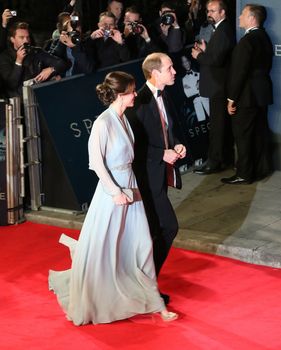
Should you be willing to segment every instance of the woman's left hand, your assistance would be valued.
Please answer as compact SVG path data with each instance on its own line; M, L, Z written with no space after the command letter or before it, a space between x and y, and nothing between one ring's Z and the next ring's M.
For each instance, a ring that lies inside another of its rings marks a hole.
M116 205L127 205L131 203L132 201L126 194L122 192L121 194L114 196L113 195L113 200Z

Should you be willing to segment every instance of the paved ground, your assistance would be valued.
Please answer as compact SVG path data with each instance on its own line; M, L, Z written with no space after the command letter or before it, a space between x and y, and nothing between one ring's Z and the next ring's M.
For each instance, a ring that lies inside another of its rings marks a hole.
M220 182L221 177L231 176L233 172L228 170L221 173L204 176L188 173L183 176L183 189L179 191L172 189L169 194L178 217L180 229L174 245L178 247L230 257L252 263L271 266L281 268L281 171L274 172L272 176L262 181L248 185L225 185ZM30 221L80 229L84 218L81 214L44 209L37 212L26 213L26 217Z

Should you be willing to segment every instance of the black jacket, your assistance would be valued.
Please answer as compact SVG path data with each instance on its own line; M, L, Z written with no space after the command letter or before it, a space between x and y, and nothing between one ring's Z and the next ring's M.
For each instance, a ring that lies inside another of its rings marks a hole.
M94 62L94 58L88 53L82 42L76 44L76 46L70 49L72 55L74 59L74 62L71 75L80 74L84 73L85 74L93 73L95 65ZM62 59L66 62L71 66L72 65L71 61L67 58L67 46L62 43L58 38L52 42L49 50L48 51L49 53Z
M102 68L118 64L130 60L130 54L128 49L125 44L121 45L116 42L110 37L105 41L104 38L100 38L93 40L89 38L87 42L87 49L89 49L89 52L93 52L95 61L97 65L97 68Z
M150 191L156 195L166 188L166 164L163 159L165 144L162 127L157 104L149 87L145 84L139 91L135 101L135 105L132 109L128 109L125 113L130 123L135 136L135 151L134 168L138 182L141 186L145 190L147 181L149 182ZM169 125L168 131L169 133L169 146L173 149L176 144L180 143L176 136L175 125L173 118L175 111L171 102L165 92L163 98L167 114Z
M228 20L224 20L218 26L207 45L205 52L201 53L196 57L200 65L200 74L199 87L200 95L207 97L225 97L227 77L230 62L231 54L235 44L235 36L231 25Z
M0 58L0 79L2 79L5 85L5 89L9 97L21 96L21 90L24 81L32 79L36 77L40 73L42 69L49 67L53 67L55 70L52 76L63 74L69 67L68 63L65 62L61 59L48 53L40 48L36 48L36 52L28 54L24 60L22 66L15 65L16 57L16 52L13 47L9 46L5 51L1 53Z
M228 91L228 98L234 100L237 105L245 107L256 106L266 106L272 103L272 84L270 76L270 72L272 64L273 52L273 48L270 40L264 29L256 29L258 30L253 30L241 38L241 39L233 51L229 76Z

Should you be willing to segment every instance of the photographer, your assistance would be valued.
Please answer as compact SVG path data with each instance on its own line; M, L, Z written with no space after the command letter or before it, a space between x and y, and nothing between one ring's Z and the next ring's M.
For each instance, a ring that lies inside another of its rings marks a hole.
M58 22L57 26L59 33L59 38L53 40L48 51L51 54L59 57L69 64L70 68L66 71L64 76L70 76L83 73L86 74L94 72L94 59L87 50L81 34L81 27L78 16L64 12L57 17L62 20L62 22Z
M112 13L108 12L102 12L99 17L98 29L92 32L88 41L88 43L93 51L95 55L95 60L97 63L97 67L100 68L118 64L122 62L127 62L130 58L130 54L128 49L123 39L120 31L116 29L116 21L115 17Z
M153 38L158 46L160 47L161 51L172 54L180 52L183 48L185 43L185 36L184 32L180 27L177 19L176 10L172 3L167 2L163 2L160 8L159 14L160 16L152 27L152 32Z
M139 58L144 57L153 52L159 51L159 49L151 39L146 28L142 23L142 18L136 7L133 6L126 9L124 19L124 29L123 36L126 44L130 52L131 59L135 59Z
M29 25L24 22L16 23L10 30L9 40L10 42L8 47L0 56L0 77L4 82L7 93L9 97L21 96L23 83L24 81L32 79L37 83L45 81L64 73L67 70L68 66L64 61L57 57L51 55L40 48L34 47L30 45L31 41L30 38Z

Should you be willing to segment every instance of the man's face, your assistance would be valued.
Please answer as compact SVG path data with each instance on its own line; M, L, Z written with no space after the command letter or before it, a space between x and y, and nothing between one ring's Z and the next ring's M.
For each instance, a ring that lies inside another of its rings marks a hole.
M140 22L140 14L136 13L128 12L126 12L124 18L124 23L125 25L132 22Z
M239 27L245 29L247 29L253 26L252 25L253 16L251 15L249 7L245 7L242 12L240 16L239 17Z
M164 87L167 85L173 85L175 81L175 77L176 73L175 69L173 68L173 64L171 60L168 56L164 56L161 58L162 66L158 72L156 69L156 77L157 85L160 87Z
M105 16L104 16L100 18L100 22L98 23L98 27L101 29L114 29L115 27L115 22L114 18Z
M17 29L14 36L10 38L15 50L17 50L25 43L31 44L29 43L31 43L29 31L25 29Z
M117 20L119 20L119 17L120 19L122 13L123 7L122 3L117 1L113 1L109 4L108 9L111 13L113 13Z
M207 16L208 22L214 24L219 22L223 19L225 18L225 11L220 9L219 3L215 1L214 2L210 2L207 6Z

